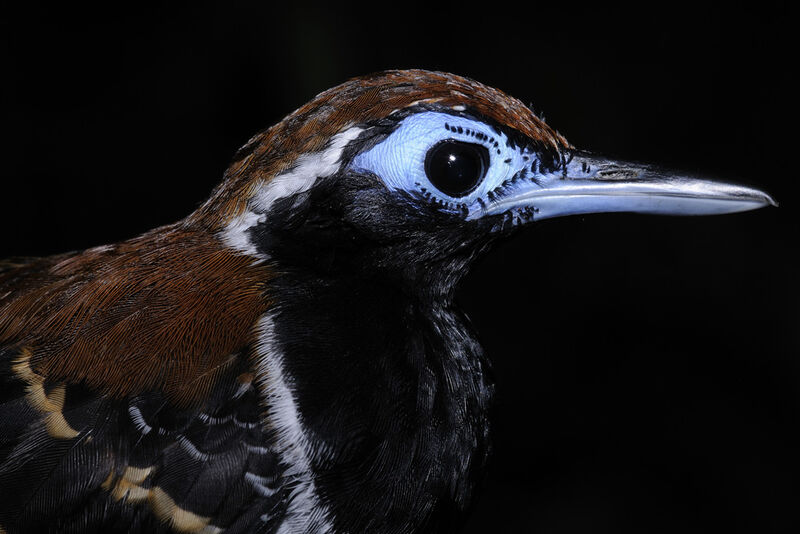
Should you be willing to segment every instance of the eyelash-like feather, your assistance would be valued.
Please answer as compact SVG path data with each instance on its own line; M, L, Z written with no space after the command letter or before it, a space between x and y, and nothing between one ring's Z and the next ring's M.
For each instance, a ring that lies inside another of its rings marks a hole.
M395 118L396 122L380 141L371 145L352 158L350 165L356 171L367 171L381 179L389 189L411 192L418 191L421 197L444 211L465 216L473 210L483 209L486 203L500 197L516 183L522 180L530 180L537 184L538 176L551 173L564 166L565 156L553 150L539 152L529 139L526 144L520 136L496 125L471 116L465 110L454 113L428 106L417 108L415 113L406 113ZM425 173L424 162L425 156L432 147L445 140L452 140L479 144L489 151L490 165L484 178L472 192L462 197L452 197L437 189Z

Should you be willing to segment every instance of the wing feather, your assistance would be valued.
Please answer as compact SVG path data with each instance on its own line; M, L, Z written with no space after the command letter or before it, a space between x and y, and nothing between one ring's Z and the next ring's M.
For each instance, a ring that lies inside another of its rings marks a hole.
M254 388L249 352L257 319L265 310L264 283L270 276L266 269L220 247L212 237L186 232L178 224L115 246L41 259L26 259L0 265L0 532L222 532L274 532L275 518L285 511L283 467L270 447L270 438L262 428L260 400Z

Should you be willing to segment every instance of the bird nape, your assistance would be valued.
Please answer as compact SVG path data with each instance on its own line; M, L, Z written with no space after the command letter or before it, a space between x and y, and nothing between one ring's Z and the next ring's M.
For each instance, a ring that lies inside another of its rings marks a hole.
M728 213L774 204L769 196L757 190L668 172L652 166L613 161L574 148L519 101L472 80L445 73L412 70L386 72L354 79L324 92L274 126L253 137L237 154L211 198L183 220L121 243L45 258L0 263L0 532L158 532L403 533L457 531L473 498L490 450L489 409L493 391L486 359L462 312L453 305L454 286L491 242L537 220L571 214L617 211L684 215Z

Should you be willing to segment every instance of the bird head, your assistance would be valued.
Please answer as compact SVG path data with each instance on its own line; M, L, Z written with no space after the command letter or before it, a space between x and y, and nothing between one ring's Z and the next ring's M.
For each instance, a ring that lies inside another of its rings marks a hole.
M323 93L273 127L253 137L237 154L222 184L195 216L211 220L228 245L259 260L313 271L363 276L388 275L407 285L447 295L472 259L497 237L542 219L575 214L618 211L679 215L717 214L748 210L775 203L768 195L755 189L669 172L654 166L612 160L577 150L517 99L472 80L445 73L412 70L384 72L351 80Z

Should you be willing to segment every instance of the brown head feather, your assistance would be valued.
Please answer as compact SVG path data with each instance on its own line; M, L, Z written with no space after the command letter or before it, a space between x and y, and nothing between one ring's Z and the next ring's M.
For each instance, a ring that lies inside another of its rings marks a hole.
M192 219L214 228L246 210L247 203L260 185L289 168L300 155L322 150L328 140L349 126L383 118L398 110L420 103L434 103L446 107L463 106L519 132L542 145L560 149L569 146L565 138L547 125L520 101L497 90L470 79L447 73L421 70L394 70L356 78L321 93L310 102L295 111L278 124L256 135L237 153L222 182L205 205L192 215Z

